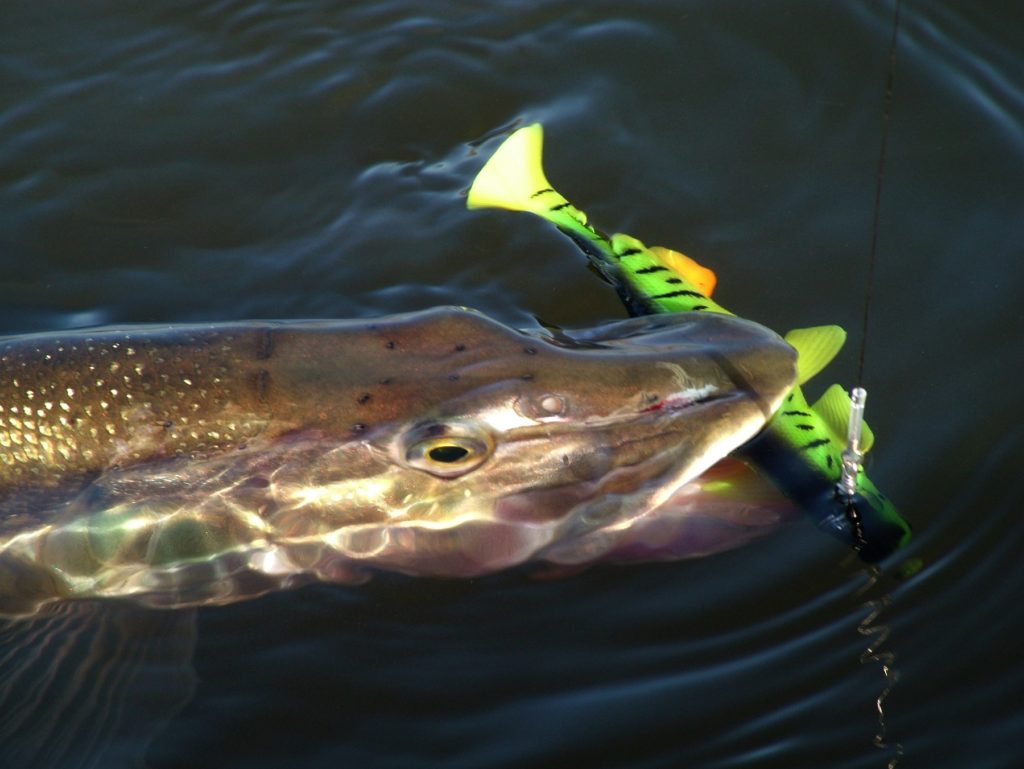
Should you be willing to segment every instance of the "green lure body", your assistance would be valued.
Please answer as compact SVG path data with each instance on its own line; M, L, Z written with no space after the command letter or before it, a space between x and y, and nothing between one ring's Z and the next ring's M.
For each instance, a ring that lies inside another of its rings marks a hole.
M851 499L835 491L842 472L841 453L845 447L850 398L839 385L833 385L811 406L800 387L829 363L845 342L845 332L836 325L791 331L785 338L798 352L799 381L759 436L737 452L755 465L795 502L808 511L822 527L852 541L864 559L876 562L910 539L910 527L885 495L878 490L861 468L857 477L858 494ZM586 215L552 187L542 168L543 129L538 123L516 130L496 151L475 179L466 201L469 208L491 207L530 212L548 221L573 240L620 295L628 310L635 315L683 312L734 314L717 303L691 277L694 273L665 256L665 249L650 249L637 239L623 234L606 235L591 225ZM867 452L874 440L866 425L861 448Z

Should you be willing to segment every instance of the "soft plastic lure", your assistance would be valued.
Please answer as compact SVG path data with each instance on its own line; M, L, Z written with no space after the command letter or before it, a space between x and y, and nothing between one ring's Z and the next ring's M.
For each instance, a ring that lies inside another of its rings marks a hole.
M908 542L911 530L889 499L881 493L860 467L857 473L855 496L837 492L851 404L848 394L838 385L833 385L811 406L800 387L829 363L845 342L845 332L838 325L793 330L784 337L798 352L798 382L760 436L739 451L768 475L776 485L826 529L852 542L864 560L878 561ZM714 273L679 252L659 247L649 248L635 238L622 234L606 235L589 224L586 215L552 187L542 168L543 129L539 123L516 130L497 150L475 178L467 199L468 208L492 207L532 213L548 221L573 240L617 290L631 314L686 312L732 313L710 298L716 283ZM875 441L865 423L860 448L865 453Z

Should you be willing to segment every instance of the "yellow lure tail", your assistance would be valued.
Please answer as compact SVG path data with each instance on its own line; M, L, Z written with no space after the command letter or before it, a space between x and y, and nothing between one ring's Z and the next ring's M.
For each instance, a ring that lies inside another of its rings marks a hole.
M543 130L541 124L534 124L517 130L503 142L477 175L468 193L467 208L474 209L491 207L538 214L544 217L551 204L549 195L556 194L545 175L542 164Z

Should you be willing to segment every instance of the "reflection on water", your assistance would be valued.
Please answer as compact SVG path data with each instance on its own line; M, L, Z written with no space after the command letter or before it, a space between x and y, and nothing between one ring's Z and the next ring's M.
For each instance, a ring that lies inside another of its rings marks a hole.
M1022 631L1020 551L1024 538L1011 479L1024 454L1024 411L1008 363L1024 356L1019 190L1022 183L1021 12L987 5L904 2L866 381L878 444L871 473L915 523L915 542L874 580L841 547L802 522L740 550L690 562L601 568L551 582L516 573L466 582L385 578L358 588L312 587L199 613L194 655L176 613L126 613L99 625L96 610L2 630L0 674L23 706L3 711L6 734L32 732L39 702L58 703L49 764L68 766L145 751L151 766L712 766L1018 766L1024 669L1011 643ZM859 328L891 9L886 3L544 4L393 2L130 6L114 1L53 12L41 3L5 9L0 106L0 323L7 334L88 324L262 318L363 317L447 304L470 305L513 325L585 325L622 314L614 294L584 270L570 244L521 219L465 215L461 197L480 162L481 139L541 119L559 150L548 163L562 190L601 223L689 253L718 272L723 303L778 330L830 322ZM137 633L136 658L87 645L116 625ZM103 681L130 681L134 695L115 719ZM843 383L855 379L852 353L831 372ZM913 559L923 568L903 579L900 565ZM152 712L135 706L157 690Z
M5 655L0 659L0 700L5 704L0 722L0 745L7 766L135 766L163 727L192 697L197 680L191 664L195 645L195 617L193 611L157 612L116 604L64 604L45 619L8 623L0 628L0 641Z

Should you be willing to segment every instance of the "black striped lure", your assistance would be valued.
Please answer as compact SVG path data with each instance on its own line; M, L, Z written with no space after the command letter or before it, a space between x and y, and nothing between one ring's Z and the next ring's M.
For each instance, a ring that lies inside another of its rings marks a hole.
M877 489L860 465L844 455L851 412L851 399L840 385L833 385L811 405L800 387L827 365L843 345L847 334L838 325L792 330L785 338L798 352L799 380L759 437L742 448L739 453L769 475L775 484L825 528L852 542L865 560L878 561L909 540L911 530L889 499ZM715 285L714 273L682 254L665 248L649 247L627 234L606 235L589 224L588 218L549 183L542 165L543 129L539 123L518 129L501 144L476 177L466 200L469 208L499 208L532 213L548 221L573 240L616 289L632 314L695 312L733 315L710 297ZM867 425L860 421L861 435L857 444L860 454L870 449L875 439ZM844 477L844 467L856 474L853 494L838 488Z

